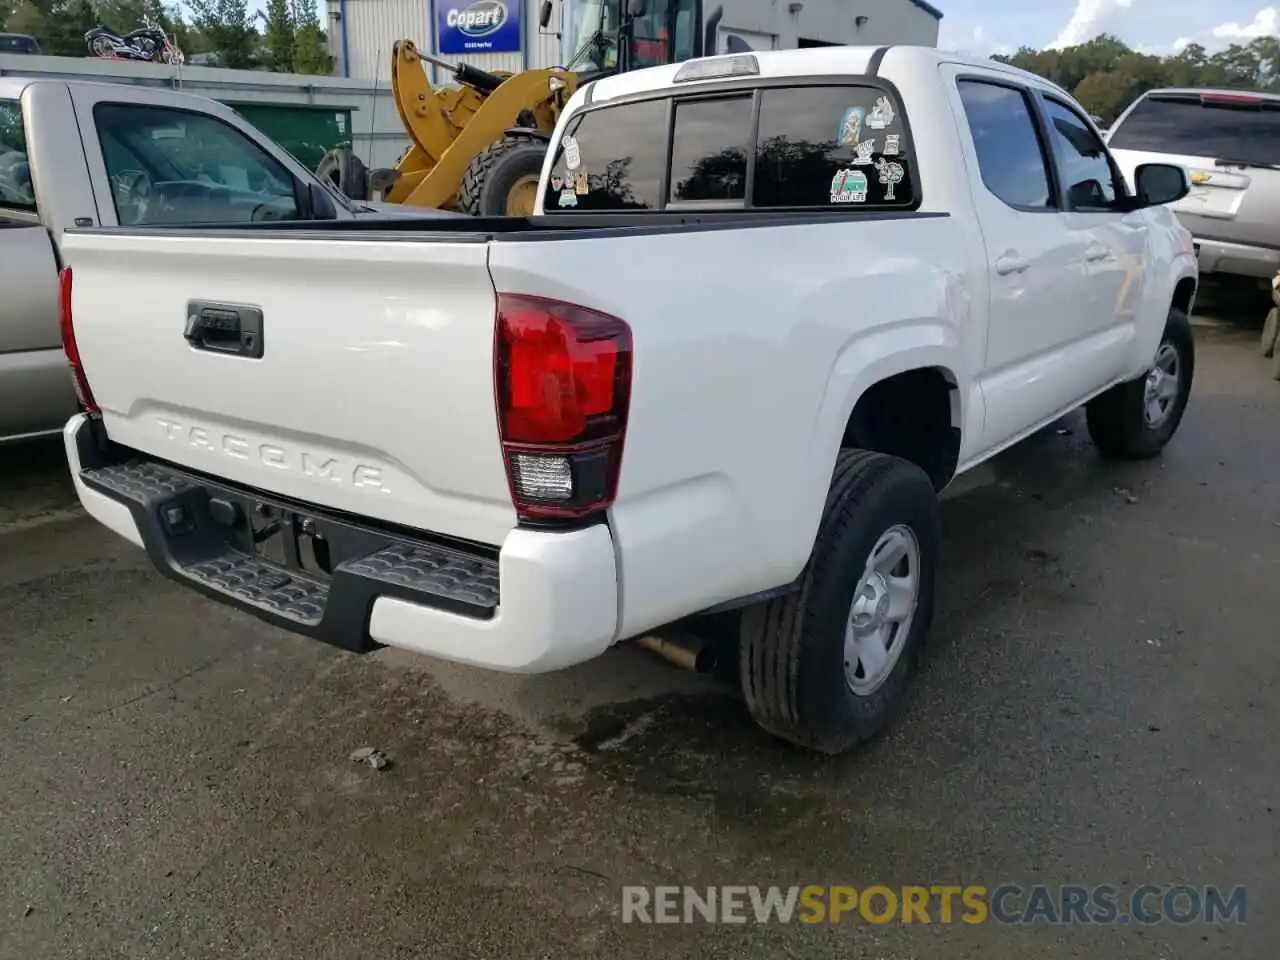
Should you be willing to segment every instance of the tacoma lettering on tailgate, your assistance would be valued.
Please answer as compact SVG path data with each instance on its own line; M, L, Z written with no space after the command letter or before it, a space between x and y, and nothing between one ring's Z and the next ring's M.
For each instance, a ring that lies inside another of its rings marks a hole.
M164 431L168 440L235 459L253 461L262 466L278 470L300 473L308 477L386 494L392 492L384 481L382 468L342 460L325 454L287 448L276 443L265 442L215 429L184 424L168 418L157 418L157 422Z

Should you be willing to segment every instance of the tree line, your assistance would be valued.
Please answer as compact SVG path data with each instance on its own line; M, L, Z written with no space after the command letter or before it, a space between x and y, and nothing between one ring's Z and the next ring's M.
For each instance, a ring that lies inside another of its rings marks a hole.
M1087 43L1058 50L1037 50L1025 46L1012 55L994 55L992 59L1019 67L1048 79L1069 91L1090 112L1110 124L1121 111L1147 90L1171 86L1209 86L1280 92L1280 37L1260 37L1246 44L1235 44L1210 55L1202 45L1190 43L1173 55L1163 57L1136 51L1111 34L1102 34Z
M333 69L326 38L313 0L267 0L265 12L250 12L247 0L185 0L187 12L158 0L0 0L0 31L26 34L36 37L44 54L59 56L87 56L84 34L98 24L123 35L151 20L172 37L189 61L193 55L206 54L214 65L238 69L258 69L305 74L328 74Z

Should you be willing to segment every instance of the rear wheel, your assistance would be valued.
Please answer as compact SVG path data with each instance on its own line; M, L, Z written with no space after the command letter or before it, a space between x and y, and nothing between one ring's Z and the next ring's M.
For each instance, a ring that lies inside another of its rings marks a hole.
M766 730L797 745L825 753L840 753L884 729L902 702L914 662L930 626L940 528L939 507L932 482L918 466L887 455L863 451L840 452L817 538L798 591L743 612L740 641L739 671L744 697L754 718Z
M459 206L463 211L478 216L528 216L532 214L538 197L538 184L547 147L545 142L527 137L505 137L474 158L465 173L458 194Z
M1194 373L1195 351L1190 323L1185 313L1175 308L1171 311L1151 369L1143 377L1117 385L1089 402L1086 407L1087 425L1094 444L1104 456L1120 459L1141 459L1154 456L1161 452L1178 428L1189 397Z

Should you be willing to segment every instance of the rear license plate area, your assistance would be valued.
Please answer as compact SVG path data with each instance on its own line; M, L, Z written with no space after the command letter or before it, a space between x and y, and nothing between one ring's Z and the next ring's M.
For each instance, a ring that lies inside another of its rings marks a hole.
M311 579L328 580L332 571L329 542L324 535L316 518L301 512L280 508L270 504L259 502L254 505L249 517L249 528L254 556L281 569L279 576L282 585L286 582L290 573L300 573Z

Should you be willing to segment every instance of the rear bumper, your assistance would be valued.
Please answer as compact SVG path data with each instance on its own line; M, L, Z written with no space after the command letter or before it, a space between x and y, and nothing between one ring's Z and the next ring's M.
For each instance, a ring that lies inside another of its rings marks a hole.
M1215 239L1194 237L1198 252L1199 269L1202 274L1219 273L1243 277L1270 280L1280 271L1280 248L1252 246Z
M88 513L116 533L146 550L161 574L284 628L359 653L380 645L395 646L457 662L513 673L539 673L558 669L596 657L612 644L617 630L618 587L611 534L605 524L563 533L513 529L499 550L397 533L225 484L141 458L126 459L106 452L96 423L78 414L65 426L64 439L77 495ZM263 513L315 533L332 554L329 576L263 560L254 554L248 516Z

